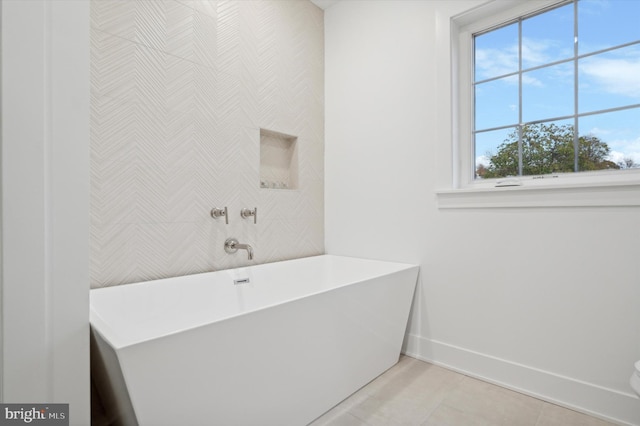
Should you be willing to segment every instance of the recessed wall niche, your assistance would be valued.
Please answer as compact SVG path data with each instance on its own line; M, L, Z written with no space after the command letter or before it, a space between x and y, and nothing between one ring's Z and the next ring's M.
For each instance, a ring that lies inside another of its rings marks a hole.
M265 129L260 129L260 187L270 189L298 189L298 158L297 137Z

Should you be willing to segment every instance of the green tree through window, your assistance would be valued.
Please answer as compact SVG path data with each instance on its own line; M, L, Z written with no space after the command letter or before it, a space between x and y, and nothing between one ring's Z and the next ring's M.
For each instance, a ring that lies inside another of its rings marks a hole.
M523 175L537 175L574 172L574 128L570 125L561 125L540 123L522 126L522 147ZM481 164L477 166L476 173L479 178L494 178L518 175L518 130L517 127L499 147L496 153L486 153L490 163L486 165ZM611 169L629 168L634 166L633 161L629 160L621 164L617 164L607 159L610 152L608 144L594 135L579 136L579 147L578 158L579 170L584 171Z

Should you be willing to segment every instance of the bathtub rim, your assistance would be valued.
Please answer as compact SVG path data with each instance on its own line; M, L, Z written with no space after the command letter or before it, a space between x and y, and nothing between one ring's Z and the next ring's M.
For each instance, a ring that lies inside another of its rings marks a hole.
M286 303L291 303L311 297L330 292L346 287L366 282L372 279L417 269L416 276L419 276L419 265L375 259L370 259L359 257L328 254L322 254L301 258L289 259L280 261L198 273L138 282L123 285L129 286L148 285L162 281L177 280L184 277L195 277L203 275L221 273L228 271L250 268L256 268L271 267L276 264L286 262L293 262L322 257L342 258L383 263L396 266L396 269L377 275L358 280L350 280L339 286L306 293L304 295L285 299L277 303L266 304L260 307L247 312L239 312L219 318L214 321L205 321L192 324L188 327L179 328L169 332L155 333L145 338L126 338L116 331L93 307L91 303L91 292L114 289L117 286L103 287L90 290L90 328L96 333L115 350L118 351L155 340L165 338L218 323L228 321L241 316L273 308Z

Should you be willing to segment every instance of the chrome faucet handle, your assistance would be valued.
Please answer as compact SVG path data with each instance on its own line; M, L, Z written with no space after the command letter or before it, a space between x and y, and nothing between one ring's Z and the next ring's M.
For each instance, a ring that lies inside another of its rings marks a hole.
M210 213L212 217L216 219L222 216L226 217L225 218L225 222L228 226L228 213L226 205L223 209L219 208L213 208Z
M245 219L250 217L253 216L254 220L254 224L257 224L257 206L256 208L255 206L253 210L247 208L243 208L241 211L241 217Z

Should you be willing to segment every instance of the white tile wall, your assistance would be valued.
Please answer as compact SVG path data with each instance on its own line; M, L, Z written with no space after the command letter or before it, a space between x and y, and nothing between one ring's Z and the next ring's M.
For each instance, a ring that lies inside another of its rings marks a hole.
M323 204L324 111L323 12L307 0L217 1L91 0L91 287L100 287L324 253ZM259 189L260 128L297 136L299 155L299 190ZM254 246L255 258L250 263L242 250L231 256L222 250L225 238L235 237ZM210 218L211 207L229 208L230 224ZM258 207L258 224L240 217L240 209Z

